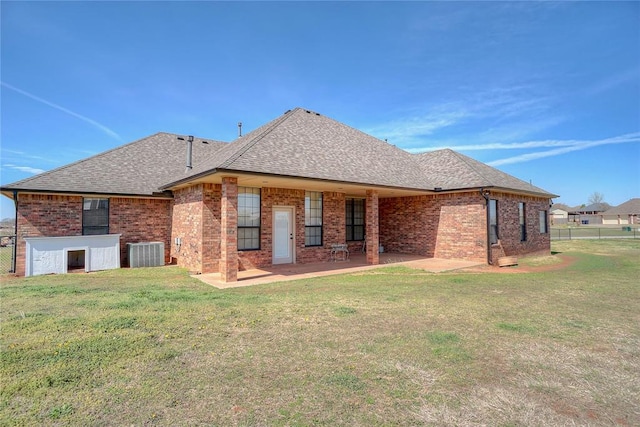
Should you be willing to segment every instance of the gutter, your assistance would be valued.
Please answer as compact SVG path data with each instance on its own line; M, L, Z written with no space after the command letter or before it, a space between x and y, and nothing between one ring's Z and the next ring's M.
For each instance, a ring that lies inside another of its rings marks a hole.
M25 194L45 194L64 195L77 196L113 198L111 197L131 198L160 199L172 199L173 195L171 191L167 190L160 192L155 192L148 194L120 193L93 192L81 191L56 190L38 189L31 188L18 190L10 187L0 187L0 193L8 197L12 197L7 193L11 192L15 195L17 191L21 191Z
M481 195L484 197L486 202L485 206L486 214L486 222L487 226L486 230L487 242L487 261L489 265L493 265L492 260L492 256L491 243L490 238L491 234L490 225L489 200L490 191L482 187L480 190Z
M18 235L18 210L19 206L18 197L18 190L13 190L13 196L15 209L14 228L14 240L12 260L11 272L15 274L16 273L17 257Z

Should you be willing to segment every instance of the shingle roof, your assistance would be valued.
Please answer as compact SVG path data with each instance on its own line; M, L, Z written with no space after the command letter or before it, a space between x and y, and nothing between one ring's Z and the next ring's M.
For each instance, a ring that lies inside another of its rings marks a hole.
M308 110L296 108L273 121L236 140L193 169L191 176L179 175L168 185L188 180L192 177L218 170L228 170L259 173L395 187L421 189L434 187L428 177L420 173L411 154L394 146L334 120Z
M207 140L209 144L203 144L201 138L195 138L193 145L193 169L185 171L186 144L173 134L160 133L66 166L2 187L2 190L21 190L108 194L152 195L161 191L219 171L249 172L283 176L326 180L358 184L433 191L438 188L444 191L470 188L495 187L540 195L544 197L557 197L550 193L480 162L449 149L420 154L412 154L337 121L305 109L296 108L230 143Z
M431 176L433 180L437 182L439 187L446 189L456 189L482 187L496 187L517 190L532 193L549 194L544 190L490 166L450 149L445 149L416 155L424 175Z
M156 134L79 161L2 187L3 190L21 190L105 194L142 195L150 196L160 192L159 188L177 173L184 173L186 166L186 143L177 139L178 135L167 133ZM195 138L193 144L193 159L200 159L228 144L217 141L206 140Z
M604 203L594 203L587 206L575 208L577 209L573 212L603 212L608 209L608 205Z
M603 211L603 215L626 215L631 214L640 215L640 198L633 198L623 203L604 212Z
M496 187L555 197L544 190L480 162L449 149L420 154L412 154L337 121L305 109L297 108L231 143L203 162L188 175L178 175L166 187L218 170L227 170L251 172L395 187L428 190L438 187L445 190L486 187Z

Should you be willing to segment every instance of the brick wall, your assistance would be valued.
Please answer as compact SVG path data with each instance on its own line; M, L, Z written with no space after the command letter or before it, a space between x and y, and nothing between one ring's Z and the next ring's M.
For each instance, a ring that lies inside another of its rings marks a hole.
M79 196L46 195L40 194L28 194L20 193L17 214L18 230L16 266L16 274L24 276L26 258L24 237L46 237L77 236L82 235L82 221L83 197ZM122 234L120 241L121 251L121 265L127 265L126 254L126 243L133 243L151 241L161 241L165 243L165 259L168 260L169 252L169 231L171 207L171 200L156 199L110 198L109 209L109 233L114 234Z
M126 198L115 197L109 199L109 233L114 234L120 234L121 265L128 265L126 243L154 242L163 242L165 251L165 263L170 262L170 228L171 200Z
M220 248L220 257L219 268L221 276L221 280L225 282L236 282L239 266L237 245L238 207L238 182L236 177L222 177L222 183L220 225L221 231Z
M193 272L202 273L219 271L221 255L221 184L201 184L174 191L174 201L158 199L110 198L110 233L121 233L121 263L126 266L126 243L161 241L165 243L165 257L167 262L172 259L179 265ZM379 238L386 251L434 257L465 259L485 262L487 258L486 203L478 191L462 193L379 199ZM239 269L245 269L272 265L272 215L274 206L290 206L294 208L296 263L329 261L329 248L332 243L345 243L345 195L341 193L323 192L323 247L305 247L304 202L305 190L295 189L263 188L261 192L261 246L259 250L238 252ZM16 273L23 276L25 271L25 237L50 236L73 236L82 234L82 196L19 194ZM539 212L549 210L549 199L493 192L490 197L498 200L498 220L499 244L492 247L492 260L504 255L548 254L550 250L550 235L539 231ZM520 241L518 202L526 202L527 241ZM362 242L350 243L350 249L358 250ZM182 243L179 251L175 244L175 237L181 237Z
M365 203L366 207L365 213L366 243L366 259L368 264L379 264L380 229L380 222L379 199L378 192L373 190L367 190Z
M329 248L332 243L345 243L345 194L335 192L323 192L323 247L305 247L305 191L300 189L285 189L264 187L261 191L261 237L260 250L239 251L240 269L247 269L272 265L273 206L288 206L294 208L294 248L297 263L305 263L329 261Z
M437 233L434 252L434 258L461 259L482 262L487 262L487 245L486 200L477 192L470 193L460 193L437 195L435 201L436 216L434 216Z
M219 271L220 247L220 222L221 184L200 184L191 187L175 190L174 195L173 211L171 219L171 257L178 265L185 268L194 273L205 273ZM175 243L176 238L181 238L181 244L179 248Z
M220 248L221 212L221 185L217 184L204 184L203 188L204 194L202 244L203 242L203 272L215 272L219 271Z
M261 238L259 250L239 251L240 269L249 269L257 267L262 267L271 265L272 261L272 252L273 236L272 232L273 220L273 206L288 206L294 208L294 231L295 235L294 240L294 250L297 254L300 248L304 248L304 203L305 191L264 187L261 191L261 228L260 232Z
M486 202L479 192L459 193L380 199L380 241L387 252L407 253L430 257L471 260L481 262L487 262L487 239ZM548 210L548 199L502 193L492 193L490 197L498 200L498 231L501 244L492 246L492 258L495 262L499 256L550 253L550 243L549 234L541 234L539 230L538 210ZM518 203L522 201L526 203L528 240L524 242L520 242Z
M420 255L428 257L463 259L478 261L486 261L486 214L484 208L485 200L479 193L470 192L385 199L380 199L380 239L385 251Z
M500 256L516 256L541 254L547 256L550 252L550 233L540 233L539 218L539 211L549 211L549 200L530 196L519 196L503 193L492 193L490 198L498 200L498 229L499 243L492 246L492 259L494 264ZM526 241L521 241L520 232L519 213L518 202L525 202Z

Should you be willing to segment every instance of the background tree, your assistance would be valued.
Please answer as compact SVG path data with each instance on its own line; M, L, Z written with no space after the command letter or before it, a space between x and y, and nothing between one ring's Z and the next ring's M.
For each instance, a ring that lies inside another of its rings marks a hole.
M601 193L596 191L590 195L588 201L589 205L591 205L596 204L600 206L600 210L604 211L610 208L610 206L608 203L604 202L604 195Z
M591 204L597 204L604 203L604 195L601 193L596 191L589 196L588 203Z

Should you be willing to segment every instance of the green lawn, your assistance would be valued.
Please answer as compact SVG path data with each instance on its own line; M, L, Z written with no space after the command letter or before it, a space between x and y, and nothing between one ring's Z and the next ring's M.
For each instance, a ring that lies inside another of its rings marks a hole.
M475 273L431 274L400 267L388 267L356 274L219 291L194 279L176 267L137 269L16 279L2 278L1 298L0 425L104 425L331 426L452 425L530 426L549 425L640 425L640 240L600 241L562 241L553 244L554 256L571 256L576 262L562 270L525 274ZM536 258L536 265L555 264Z

